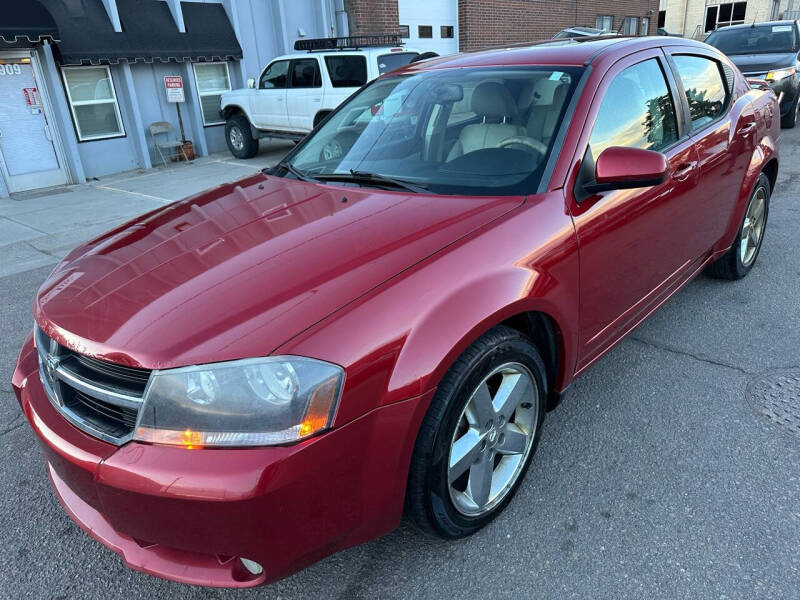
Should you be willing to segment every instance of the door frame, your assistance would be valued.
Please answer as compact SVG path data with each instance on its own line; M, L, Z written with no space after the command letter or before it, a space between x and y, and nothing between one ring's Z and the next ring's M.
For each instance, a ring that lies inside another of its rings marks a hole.
M34 49L25 49L23 50L16 50L0 51L0 58L29 58L37 91L41 100L45 119L50 133L51 141L60 167L64 175L66 185L73 182L72 176L61 139L60 129L57 125L49 93L37 53ZM10 187L10 176L7 170L5 160L0 147L0 175L3 179L8 194L16 193Z

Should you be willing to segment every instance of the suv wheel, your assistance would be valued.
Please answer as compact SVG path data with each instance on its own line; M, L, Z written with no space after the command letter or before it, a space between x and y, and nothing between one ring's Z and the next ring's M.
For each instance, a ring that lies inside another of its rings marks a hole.
M457 538L472 534L492 521L511 500L524 476L535 450L544 413L547 386L544 363L532 342L518 331L499 325L482 336L460 356L442 380L420 428L411 462L406 502L408 515L423 529L440 537Z
M225 131L227 145L231 153L238 158L250 158L256 155L258 148L258 140L253 138L249 122L242 114L236 114L229 117L226 122Z

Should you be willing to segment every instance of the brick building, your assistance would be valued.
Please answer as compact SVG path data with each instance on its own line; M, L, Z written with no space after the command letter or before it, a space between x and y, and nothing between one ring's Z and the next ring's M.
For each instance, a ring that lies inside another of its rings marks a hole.
M344 0L351 35L358 35L399 31L409 44L422 49L433 49L441 53L469 50L550 38L562 29L573 26L588 26L638 35L655 33L660 0Z
M572 26L585 26L602 28L633 35L654 34L656 30L656 18L659 5L658 0L458 0L459 46L461 51L549 38L562 29Z

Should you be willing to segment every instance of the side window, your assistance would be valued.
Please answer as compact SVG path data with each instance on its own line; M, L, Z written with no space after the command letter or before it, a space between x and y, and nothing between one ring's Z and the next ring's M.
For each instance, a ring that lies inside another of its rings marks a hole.
M261 76L259 83L259 89L282 89L287 87L289 66L289 61L278 61L268 66Z
M321 78L317 59L302 59L293 61L292 68L292 73L291 88L313 88L321 86Z
M344 55L340 56L325 56L325 62L333 87L359 87L365 84L367 80L367 69L366 58L362 55Z
M689 107L693 131L701 128L721 115L725 108L727 97L727 90L717 61L699 56L677 55L673 57L686 94Z
M678 140L676 114L671 95L659 63L656 59L650 59L627 68L617 75L607 89L601 104L590 140L590 149L595 160L605 148L612 146L634 147L659 151Z

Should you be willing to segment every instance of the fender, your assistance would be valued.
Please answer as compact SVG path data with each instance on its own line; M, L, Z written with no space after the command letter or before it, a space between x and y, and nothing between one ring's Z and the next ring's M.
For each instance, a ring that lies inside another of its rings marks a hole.
M727 226L725 234L718 245L718 250L727 250L733 243L739 231L749 199L758 178L770 161L777 160L777 143L769 133L761 138L754 148L740 188L740 192L733 212Z
M378 407L423 394L436 386L457 356L485 331L509 318L532 310L551 317L560 335L559 366L554 387L561 391L572 378L576 361L578 310L578 265L577 242L571 217L565 213L562 190L528 199L524 205L389 280L276 349L273 353L311 356L344 366L346 377L342 401L333 424L338 426ZM369 322L368 332L362 325Z

